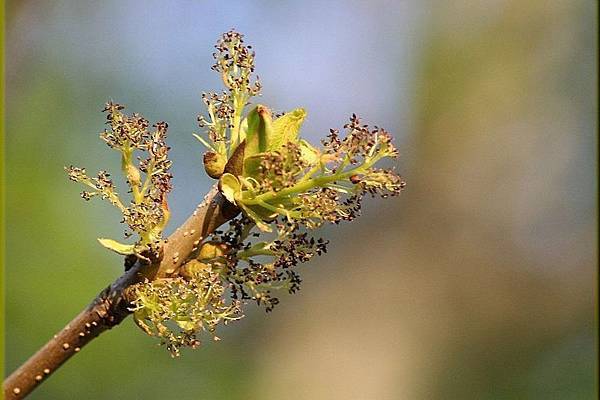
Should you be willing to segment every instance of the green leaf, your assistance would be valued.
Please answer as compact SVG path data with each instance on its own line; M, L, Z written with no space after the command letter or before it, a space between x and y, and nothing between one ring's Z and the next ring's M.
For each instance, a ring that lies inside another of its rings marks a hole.
M114 240L105 238L98 238L98 240L102 246L119 254L124 255L128 255L135 254L135 246L133 245L123 244Z
M242 177L237 177L240 181L242 188L243 192L244 191L248 190L253 196L260 188L260 184L257 180L252 177Z
M248 251L254 253L263 253L268 250L266 250L268 245L270 245L270 243L266 242L257 242L259 243L255 243Z
M261 231L266 232L272 232L271 228L268 224L264 222L260 215L258 214L249 207L240 202L240 206L248 217L252 219L256 224L256 225Z
M237 204L235 200L241 193L241 185L237 177L230 173L224 173L221 177L219 181L219 188L221 192L225 197L229 201L234 204Z
M237 256L242 259L248 259L255 256L271 256L275 255L273 250L269 248L272 243L270 242L258 242L251 247L247 249L241 251L237 253Z
M306 116L306 111L302 108L299 108L287 113L273 121L272 126L272 134L269 139L268 146L268 151L274 151L280 149L285 144L289 142L296 142L297 140L300 129Z
M267 150L269 141L272 134L272 119L271 114L268 108L262 105L257 105L254 109L250 111L246 119L247 128L246 135L246 144L245 155L248 157L258 153L264 152Z

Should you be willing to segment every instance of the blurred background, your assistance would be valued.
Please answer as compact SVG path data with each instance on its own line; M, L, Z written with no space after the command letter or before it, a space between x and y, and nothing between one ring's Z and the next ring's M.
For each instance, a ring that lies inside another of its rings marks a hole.
M264 85L262 102L282 111L303 105L309 112L302 135L315 143L332 128L340 128L352 112L393 132L401 154L397 167L409 184L400 198L365 201L363 217L354 223L326 228L322 234L331 239L330 253L299 268L305 281L299 294L286 297L270 316L250 305L246 319L220 330L221 343L206 342L202 348L175 359L128 321L97 339L32 394L31 399L590 399L597 395L597 283L597 2L578 0L385 1L163 1L44 2L7 0L6 77L7 145L6 373L15 369L122 272L122 260L99 246L96 237L121 237L120 214L101 201L86 203L78 197L81 188L67 179L62 167L69 164L118 172L120 159L97 138L104 125L103 104L111 98L152 120L168 120L173 159L174 189L171 198L172 228L183 221L211 184L201 165L202 148L194 138L201 91L221 90L218 76L211 71L213 45L219 35L234 26L257 51L257 71Z

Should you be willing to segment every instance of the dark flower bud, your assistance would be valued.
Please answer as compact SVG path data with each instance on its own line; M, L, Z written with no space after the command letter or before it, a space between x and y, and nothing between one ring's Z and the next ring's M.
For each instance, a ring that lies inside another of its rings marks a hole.
M360 176L355 174L355 175L350 176L350 180L353 184L357 184L361 182L361 180Z

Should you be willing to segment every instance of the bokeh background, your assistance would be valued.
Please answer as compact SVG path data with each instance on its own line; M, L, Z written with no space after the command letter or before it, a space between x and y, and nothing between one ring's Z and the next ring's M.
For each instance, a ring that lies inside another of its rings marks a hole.
M38 399L593 399L597 392L597 105L597 3L583 0L375 1L100 1L7 1L6 80L7 242L6 269L6 369L8 374L36 350L122 271L120 258L97 245L96 236L120 237L119 213L101 202L86 203L79 198L80 187L67 181L62 166L72 164L118 172L119 159L97 138L104 121L102 103L112 98L152 120L168 120L174 162L173 227L182 221L212 183L202 173L201 147L191 135L201 108L200 91L221 89L217 75L210 71L212 47L219 34L235 26L257 50L257 70L264 84L262 101L281 111L303 105L309 112L303 135L314 142L332 127L341 127L352 112L393 132L402 154L397 167L409 183L401 198L365 201L364 216L355 223L324 229L332 243L330 253L300 268L305 282L299 294L285 298L271 315L253 309L245 319L220 331L222 340L174 359L128 320L90 344L30 397Z

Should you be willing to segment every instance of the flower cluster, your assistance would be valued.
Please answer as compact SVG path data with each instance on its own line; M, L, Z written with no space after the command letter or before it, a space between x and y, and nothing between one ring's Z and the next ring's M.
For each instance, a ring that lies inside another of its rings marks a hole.
M254 71L254 60L255 54L252 50L251 46L244 45L243 35L231 29L222 36L215 46L217 52L212 54L215 59L215 63L211 68L221 74L224 84L234 95L239 93L245 96L259 94L261 86L258 80L251 81L251 76Z
M217 325L241 318L240 301L226 302L224 298L225 288L221 285L219 275L208 268L198 270L186 279L181 277L148 281L134 285L129 288L128 295L131 299L134 321L143 331L152 336L158 336L174 357L180 355L180 347L189 347L196 348L201 344L197 334L202 331L210 332L216 341L215 329Z
M324 224L352 220L360 214L362 198L366 195L386 197L398 195L405 186L404 180L391 169L381 168L378 164L384 159L397 157L398 153L388 132L383 129L366 125L354 114L344 128L344 134L332 129L319 148L300 138L299 133L307 112L301 108L279 114L264 105L249 106L251 98L259 94L261 85L254 77L254 52L244 43L242 34L230 30L217 41L213 69L221 75L225 88L222 93L202 93L202 99L207 111L197 118L204 135L195 135L208 149L203 158L207 174L217 180L221 195L242 212L240 216L229 221L228 227L194 244L192 253L180 255L185 262L168 276L135 284L127 292L136 323L148 334L159 337L173 355L178 355L182 347L198 347L201 333L205 331L215 334L217 326L243 317L243 305L252 301L270 311L278 304L280 292L296 293L302 281L296 267L327 251L328 240L314 238L310 231ZM111 129L101 135L108 145L122 152L123 170L134 198L127 206L121 202L107 173L101 171L96 178L88 178L83 169L69 167L70 178L92 187L83 197L101 196L117 206L132 231L140 235L140 242L130 248L115 242L104 240L103 245L125 254L139 254L137 246L156 242L169 216L165 198L170 188L169 162L166 156L168 148L165 144L166 124L157 124L153 132L148 131L148 122L137 114L125 116L120 105L109 103L106 108ZM134 166L133 151L147 152L149 156Z
M217 179L223 174L227 160L244 139L247 126L243 126L242 117L244 109L252 97L260 94L261 86L258 78L253 79L252 74L254 70L254 53L249 46L244 45L243 35L232 30L223 34L215 46L217 51L213 54L216 63L211 68L219 73L227 90L220 94L214 93L202 93L202 99L207 109L207 116L199 115L198 120L199 127L205 129L208 137L208 141L199 135L193 135L205 145L209 150L204 156L205 169L208 175Z
M310 237L306 231L302 232L298 224L280 220L272 221L278 232L266 241L264 235L254 231L255 225L251 219L241 216L231 221L226 231L217 231L195 251L174 276L136 284L129 289L128 294L136 323L148 335L160 337L162 344L166 345L173 356L178 356L182 347L197 347L200 343L199 335L203 332L209 332L215 337L218 323L226 324L243 317L243 305L248 301L253 301L271 311L279 302L276 292L284 290L292 294L299 290L301 281L299 274L294 270L295 266L327 251L327 241Z
M171 175L169 171L172 162L168 159L168 147L165 142L167 131L167 124L159 121L149 130L149 122L139 114L125 115L122 111L124 106L109 101L104 108L110 128L102 132L100 136L109 147L121 152L122 170L132 193L131 201L126 203L121 200L108 173L101 170L94 179L87 176L85 169L72 166L65 168L71 180L82 183L92 189L81 193L82 197L87 200L97 196L108 200L123 213L123 222L127 224L130 230L124 233L127 238L136 232L140 239L133 245L124 244L108 239L99 239L104 246L121 254L138 254L150 250L154 251L170 215L166 197L171 188ZM134 159L136 152L141 152L145 157L137 157L137 167Z
M257 172L255 178L258 183L257 191L262 193L267 192L278 192L282 190L293 186L297 181L309 164L302 158L302 154L300 146L292 142L288 142L282 146L280 151L270 152L261 156Z
M383 159L397 157L398 151L391 142L391 136L383 129L361 124L360 119L353 115L349 123L345 125L346 135L342 138L337 130L331 130L329 135L323 142L323 148L319 150L303 140L290 141L274 150L257 154L246 159L243 174L236 176L224 173L220 183L224 194L229 200L237 205L264 230L269 230L268 222L278 215L314 228L325 222L337 223L343 220L353 220L360 212L362 198L366 193L383 197L398 195L405 186L404 180L392 170L378 168L374 165Z
M274 295L274 291L284 290L290 293L294 293L299 290L301 281L300 276L292 269L297 265L308 261L316 255L320 255L326 252L328 242L321 238L317 239L310 237L306 231L301 231L299 224L279 219L272 222L277 231L270 240L265 240L264 234L252 231L255 225L253 221L246 217L241 217L230 222L229 229L223 232L216 232L213 243L225 243L228 249L221 275L223 279L229 283L230 293L233 299L248 300L254 300L260 305L264 305L267 311L271 311L279 301Z
M307 113L302 108L274 117L269 107L258 105L246 112L250 98L259 93L260 85L251 82L254 69L254 53L243 42L243 35L231 31L224 34L216 46L214 69L221 74L227 91L222 94L203 94L209 118L199 117L200 126L206 129L206 138L195 136L210 149L204 156L205 168L209 176L219 180L220 189L230 202L236 205L264 231L270 231L270 222L279 216L314 229L324 222L338 223L343 220L353 220L359 213L364 194L387 196L399 194L405 183L393 170L375 167L383 158L395 158L398 154L387 131L377 127L371 128L354 115L344 127L346 135L342 136L337 130L331 130L320 149L299 138L299 132Z
M107 199L118 208L123 211L125 208L121 202L109 174L105 171L99 171L96 178L92 178L88 177L85 168L80 168L72 166L66 168L70 180L83 183L94 190L90 191L81 191L81 197L88 202L93 196L99 196L103 199Z
M225 92L221 94L213 93L202 93L202 100L207 109L208 118L202 115L198 115L198 123L199 127L207 129L207 134L211 144L206 143L202 138L198 136L199 140L203 141L206 145L218 154L226 152L226 144L227 130L232 128L232 124L234 111L231 103L231 99L228 93Z

